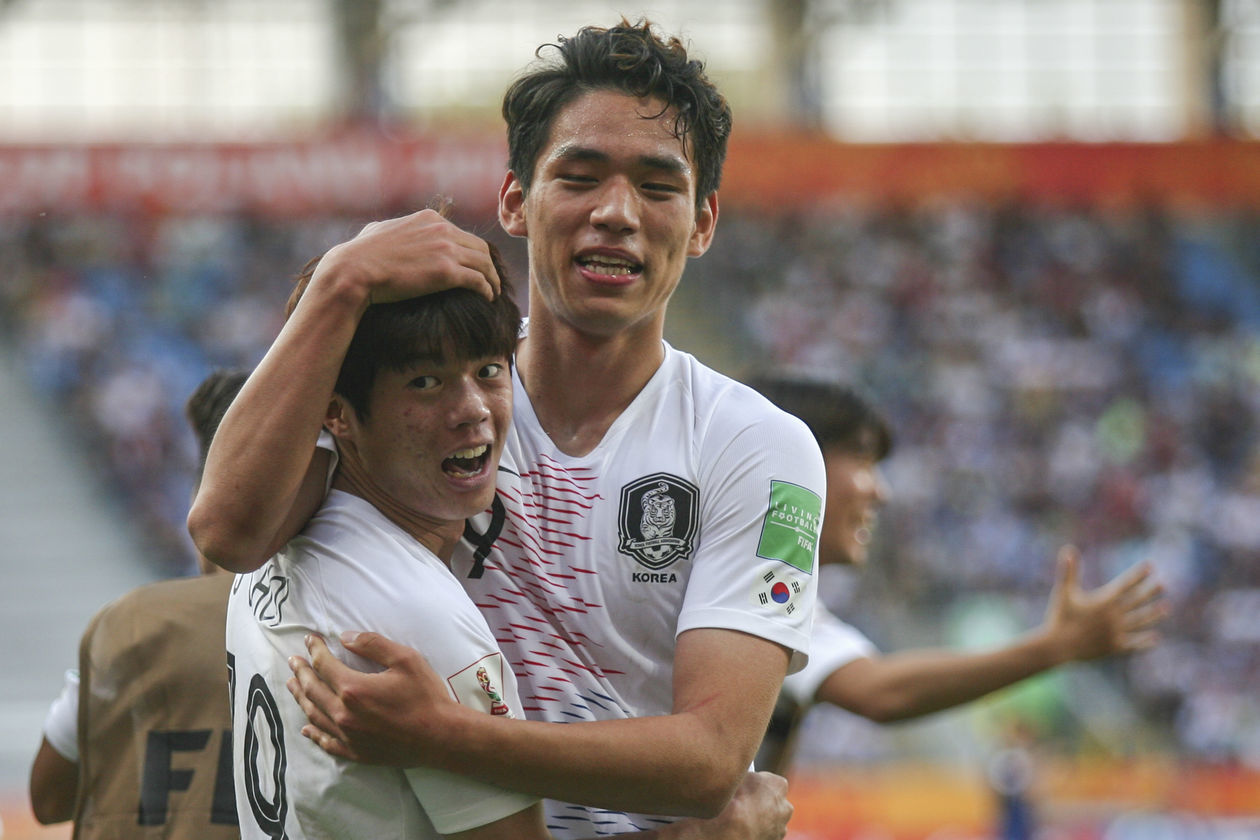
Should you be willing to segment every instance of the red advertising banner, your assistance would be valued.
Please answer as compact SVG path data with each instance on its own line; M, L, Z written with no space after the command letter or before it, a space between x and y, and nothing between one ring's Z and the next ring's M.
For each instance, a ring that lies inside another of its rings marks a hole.
M505 144L486 135L393 139L367 135L354 135L329 139L269 144L161 144L25 146L0 146L0 213L95 209L167 212L219 212L243 210L282 214L358 211L409 204L423 205L436 194L448 194L477 213L493 207L505 167Z
M223 212L241 210L281 214L363 212L424 204L436 194L451 195L467 212L491 212L505 167L506 151L500 134L484 132L396 137L364 132L294 142L223 144L168 144L0 145L0 213L83 210L132 210L162 212ZM749 135L732 139L721 194L727 206L747 205L778 211L822 201L914 201L941 196L1127 204L1146 201L1189 206L1260 206L1260 143L1224 141L1168 144L943 144L847 145L820 138Z
M843 145L824 139L768 136L743 138L731 147L722 194L740 201L760 196L761 203L842 199L864 201L908 201L943 196L972 196L986 200L1026 199L1046 201L1115 204L1150 202L1187 206L1260 206L1260 143L1223 140L1166 144L1082 144L1076 143Z

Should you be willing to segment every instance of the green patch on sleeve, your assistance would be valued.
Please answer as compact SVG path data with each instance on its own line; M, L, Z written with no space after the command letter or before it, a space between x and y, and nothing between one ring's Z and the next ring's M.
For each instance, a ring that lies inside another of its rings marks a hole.
M785 482L771 481L769 508L765 516L757 553L760 557L782 561L808 574L812 574L821 518L821 498L806 488Z

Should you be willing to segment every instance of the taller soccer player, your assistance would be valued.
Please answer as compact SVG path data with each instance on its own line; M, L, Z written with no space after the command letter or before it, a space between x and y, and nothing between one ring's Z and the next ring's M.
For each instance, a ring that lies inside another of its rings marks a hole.
M499 193L499 219L505 230L528 241L531 319L516 356L515 410L494 504L469 527L452 563L520 677L527 722L468 713L450 700L417 655L372 635L349 641L349 650L392 666L382 675L356 674L317 646L314 662L329 683L301 671L307 709L328 731L310 733L335 755L405 765L424 764L548 798L548 826L561 837L623 832L667 821L652 814L708 816L719 812L746 775L785 673L804 662L815 595L814 568L825 476L818 448L804 424L662 340L667 305L689 259L705 254L717 229L719 180L732 118L727 104L678 40L625 21L609 29L588 27L553 46L504 96L511 166ZM189 524L205 554L231 569L253 569L308 516L320 484L302 478L328 468L310 455L348 338L367 304L463 286L494 296L498 282L482 241L424 213L377 224L327 253L303 300L223 423Z

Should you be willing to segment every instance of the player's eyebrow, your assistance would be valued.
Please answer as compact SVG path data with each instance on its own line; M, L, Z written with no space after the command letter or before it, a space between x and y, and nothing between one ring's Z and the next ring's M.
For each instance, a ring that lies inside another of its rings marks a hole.
M611 156L599 149L575 144L569 144L558 149L554 155L553 161L607 163L611 161ZM637 158L637 162L640 166L674 175L683 176L691 169L685 161L678 157L666 155L642 155Z

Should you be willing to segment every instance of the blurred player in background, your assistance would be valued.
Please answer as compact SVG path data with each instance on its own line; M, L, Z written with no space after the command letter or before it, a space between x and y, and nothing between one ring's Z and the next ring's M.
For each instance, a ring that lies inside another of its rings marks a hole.
M756 765L761 769L783 774L788 768L802 715L815 703L829 703L879 723L906 720L957 706L1063 664L1147 649L1158 641L1156 626L1166 613L1162 590L1147 564L1139 564L1098 589L1086 591L1078 584L1079 553L1070 545L1059 550L1057 576L1043 623L1020 639L994 651L970 653L937 649L904 651L882 655L862 633L818 605L809 665L787 678ZM806 421L822 449L827 473L826 512L819 545L819 564L865 565L879 507L887 501L889 489L879 465L893 449L892 433L882 416L855 390L841 385L797 378L764 376L749 383L778 406Z
M64 691L49 709L42 742L31 769L30 796L35 818L44 825L73 819L75 839L132 837L165 838L172 840L226 840L239 837L232 787L230 713L226 691L228 674L222 649L228 592L233 578L200 558L201 576L153 583L136 589L105 606L91 620L81 640L79 670L68 672ZM199 444L198 478L217 424L247 377L247 371L216 371L208 376L188 399L185 412Z
M316 641L313 659L332 687L300 670L306 708L329 729L311 734L336 755L404 766L424 764L548 798L548 828L565 836L626 832L671 821L652 814L707 816L719 813L746 778L785 673L805 659L814 598L814 556L825 474L817 446L802 423L663 341L665 309L689 259L706 253L716 228L718 185L731 123L729 107L681 43L625 21L609 29L589 27L551 47L557 59L534 67L510 88L504 100L511 160L499 197L499 220L508 233L528 240L531 318L516 355L514 420L491 509L471 522L451 566L483 612L519 678L530 722L471 712L453 701L417 652L368 633L345 641L348 651L390 666L382 675L352 672ZM327 253L305 296L226 419L188 524L206 555L235 570L253 570L309 516L307 466L346 346L366 305L459 286L494 296L498 281L482 242L423 213L375 225Z

